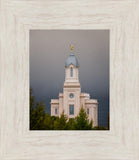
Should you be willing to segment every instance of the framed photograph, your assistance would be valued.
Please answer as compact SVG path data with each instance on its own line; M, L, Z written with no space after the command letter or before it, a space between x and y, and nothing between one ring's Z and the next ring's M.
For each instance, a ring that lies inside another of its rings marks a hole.
M82 2L78 0L65 1L59 0L37 1L19 1L1 0L0 11L1 16L0 27L1 34L0 59L0 160L43 160L47 159L56 160L66 159L71 160L134 160L139 160L139 143L138 139L139 135L139 100L138 96L139 86L139 65L138 61L139 57L139 29L138 25L139 11L139 3L134 0L118 0L120 1L108 0L101 1L95 0ZM40 115L39 105L43 108L44 103L46 107L45 111L38 119L32 115L38 113L31 110L31 102L38 110ZM62 128L60 119L62 114L67 117L66 127ZM83 128L79 128L81 119L80 112L81 108L85 116ZM48 117L50 121L52 125L48 124ZM46 123L42 126L41 120Z
M31 30L30 33L30 130L109 130L109 60L109 30L79 30Z

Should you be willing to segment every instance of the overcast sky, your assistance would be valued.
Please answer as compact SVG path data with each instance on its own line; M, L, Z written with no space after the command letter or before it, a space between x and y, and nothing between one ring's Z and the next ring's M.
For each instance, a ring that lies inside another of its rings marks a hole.
M34 89L34 94L37 100L41 100L45 103L47 112L50 112L50 99L57 99L59 92L63 92L64 77L65 71L65 62L68 57L70 53L70 44L74 46L73 52L77 58L80 66L79 69L79 78L81 85L81 91L83 92L90 93L91 98L98 99L99 104L98 107L98 121L99 125L106 126L107 122L107 118L109 110L109 30L31 30L30 33L30 86Z

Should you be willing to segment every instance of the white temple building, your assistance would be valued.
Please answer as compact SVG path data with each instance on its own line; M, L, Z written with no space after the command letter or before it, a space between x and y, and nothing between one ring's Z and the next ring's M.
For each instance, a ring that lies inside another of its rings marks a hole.
M65 113L68 117L69 118L75 118L78 114L80 110L81 107L83 106L83 107L86 111L88 115L88 121L91 121L92 118L93 122L93 126L97 126L98 124L97 112L98 108L98 103L97 99L90 99L90 94L86 93L81 93L81 86L79 80L79 64L77 59L73 53L72 52L73 47L72 49L71 47L71 52L69 56L66 61L65 66L65 81L63 87L63 93L59 93L59 99L51 99L51 116L60 116L64 110L64 115Z

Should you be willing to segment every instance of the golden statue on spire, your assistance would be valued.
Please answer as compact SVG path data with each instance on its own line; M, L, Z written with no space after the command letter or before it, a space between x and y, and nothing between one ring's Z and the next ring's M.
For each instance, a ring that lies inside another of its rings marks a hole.
M73 45L70 45L71 51L72 53L73 51Z

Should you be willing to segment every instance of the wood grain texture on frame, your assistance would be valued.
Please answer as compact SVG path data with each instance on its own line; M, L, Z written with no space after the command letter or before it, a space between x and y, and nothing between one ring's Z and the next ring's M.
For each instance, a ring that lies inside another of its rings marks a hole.
M77 0L66 1L62 0L52 0L42 1L38 0L34 1L20 0L2 0L0 4L0 11L1 15L0 26L1 35L0 58L0 160L25 160L64 159L109 160L139 160L139 143L138 139L139 135L139 93L139 66L138 62L139 56L139 3L135 0L121 0L117 1L113 0L87 0L83 1ZM37 131L30 131L29 128L29 30L32 29L110 29L110 131Z

